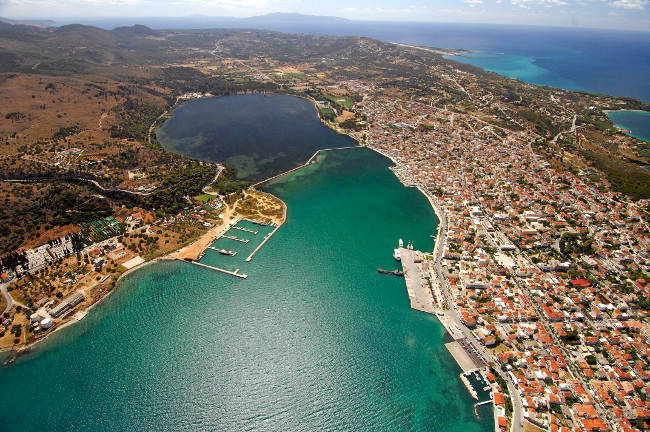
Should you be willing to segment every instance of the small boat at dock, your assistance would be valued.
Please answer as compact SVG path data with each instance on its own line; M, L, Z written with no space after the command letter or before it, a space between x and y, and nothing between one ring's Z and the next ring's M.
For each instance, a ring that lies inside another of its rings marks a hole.
M223 255L235 256L237 252L235 252L223 249L216 249L217 251L218 252Z
M399 270L386 270L382 268L377 268L378 272L382 274L391 274L396 276L403 277L404 275L403 271Z

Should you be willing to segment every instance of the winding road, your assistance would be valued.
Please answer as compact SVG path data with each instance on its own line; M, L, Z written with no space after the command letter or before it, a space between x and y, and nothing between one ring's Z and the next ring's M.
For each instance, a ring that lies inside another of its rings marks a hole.
M13 299L10 295L7 289L8 285L7 283L2 283L4 284L0 284L0 290L5 298L7 304L2 314L8 313L11 308L13 305Z

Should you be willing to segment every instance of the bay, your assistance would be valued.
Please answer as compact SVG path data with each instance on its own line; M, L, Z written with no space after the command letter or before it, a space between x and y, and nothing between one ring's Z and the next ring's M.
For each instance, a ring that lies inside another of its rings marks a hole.
M232 263L250 276L245 281L182 262L163 261L146 266L122 279L113 295L93 310L85 320L53 335L33 352L19 358L13 366L0 369L0 382L5 390L0 398L0 430L106 431L143 430L303 431L308 430L405 430L488 431L494 427L491 407L480 408L478 420L472 410L474 402L458 378L460 370L443 345L449 338L434 316L411 310L403 278L378 274L377 267L397 268L391 254L399 238L413 242L417 249L432 250L437 220L426 198L414 188L405 188L389 170L390 161L367 148L322 152L312 165L273 180L267 189L285 201L288 207L288 220L248 264L239 253ZM206 260L216 259L209 250Z
M611 111L606 114L616 125L617 127L627 130L630 135L645 141L650 142L650 112L634 110L620 110L616 111Z

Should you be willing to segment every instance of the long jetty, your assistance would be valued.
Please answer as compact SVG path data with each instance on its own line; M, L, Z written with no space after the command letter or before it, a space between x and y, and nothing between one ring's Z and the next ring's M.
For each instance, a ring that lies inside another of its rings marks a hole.
M340 150L356 148L362 148L361 144L356 146L348 146L335 148L321 149L317 150L305 163L301 165L261 181L250 186L252 187L256 187L260 185L268 182L277 178L305 167L312 163L313 159L321 152L337 150Z
M209 269L222 273L226 274L240 278L245 279L249 276L248 275L240 273L239 274L239 269L234 270L236 271L231 271L216 267L201 263L194 261L184 261L191 264Z
M262 247L272 236L276 231L280 228L281 224L278 224L273 231L266 235L264 239L253 251L245 260L246 262L250 262L254 256Z

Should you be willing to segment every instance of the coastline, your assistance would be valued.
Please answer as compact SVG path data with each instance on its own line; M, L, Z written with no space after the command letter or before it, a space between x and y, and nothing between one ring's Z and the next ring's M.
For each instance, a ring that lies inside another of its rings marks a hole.
M476 50L451 49L438 48L418 46L416 45L402 43L396 42L389 42L390 43L402 47L416 49L437 54L445 56L458 56L466 53L470 53Z
M89 313L92 309L103 301L119 288L119 282L125 277L149 264L166 260L183 260L186 253L189 258L196 258L200 253L193 254L194 250L198 248L202 250L230 227L231 223L236 224L239 218L227 213L234 211L234 208L225 207L223 222L207 231L191 243L183 246L164 255L141 263L123 272L115 279L113 288L93 303L84 308L77 309L76 312ZM23 346L11 346L0 348L0 353L9 355L2 365L11 365L18 356L25 354L57 332L75 324L80 321L70 315L69 319L56 326L45 335ZM278 177L302 168L310 164L320 151L337 150L341 148L318 149L304 164L269 178L250 186L252 188ZM285 202L273 195L269 194L282 203L283 209L283 215L282 220L278 221L278 228L284 224L287 214L287 206ZM194 97L182 98L178 96L172 109L178 106L180 99L184 101L206 97L220 97L211 95L202 95ZM312 102L317 116L322 123L335 130L322 119L313 98L303 97ZM216 180L222 169L221 165L210 184L205 185L203 189L207 188ZM155 125L166 113L162 113L150 126L149 134ZM344 148L356 148L356 146ZM258 192L268 194L268 192ZM354 141L359 143L351 137Z
M78 323L80 320L71 318L52 329L47 335L17 349L13 347L7 347L0 349L0 352L10 352L9 357L3 366L12 363L19 356L31 351L39 344L45 341L51 336L59 331ZM160 261L169 261L175 259L169 256L177 251L175 251L162 257L158 257L151 260L143 262L127 270L119 275L114 281L114 287L100 298L85 308L77 310L77 312L81 312L88 313L102 302L118 289L118 284L121 279L133 272L153 263Z

